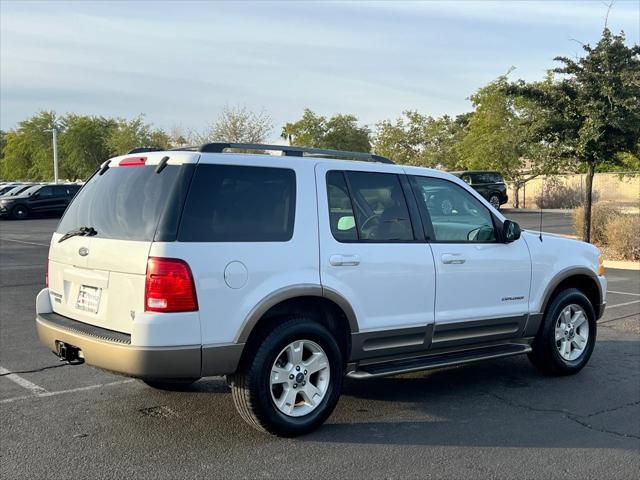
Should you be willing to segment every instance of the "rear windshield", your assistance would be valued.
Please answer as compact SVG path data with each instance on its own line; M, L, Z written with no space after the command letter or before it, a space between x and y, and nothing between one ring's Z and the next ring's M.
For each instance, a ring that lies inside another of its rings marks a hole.
M81 227L91 227L98 231L96 237L115 239L149 241L153 239L158 222L181 167L177 166L168 166L159 173L155 173L156 166L111 167L101 175L94 175L78 193L67 209L56 231L63 234Z
M279 168L200 164L195 173L183 212L178 235L178 241L203 242L260 242L289 241L293 235L296 191L295 173L292 169Z

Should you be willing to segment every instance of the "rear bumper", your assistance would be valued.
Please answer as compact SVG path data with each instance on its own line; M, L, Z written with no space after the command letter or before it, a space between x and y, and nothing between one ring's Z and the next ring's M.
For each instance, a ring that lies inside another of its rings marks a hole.
M125 335L77 322L54 313L37 314L36 323L38 335L42 343L52 350L56 352L56 342L62 342L80 349L87 364L124 375L143 378L197 378L201 376L201 346L161 347L136 347L126 341ZM79 324L75 327L72 322Z
M89 365L130 377L145 378L198 378L204 376L224 375L234 373L239 363L245 343L208 345L147 346L133 345L131 335L98 327L60 315L52 311L48 289L43 289L36 299L36 328L40 341L53 352L57 352L57 341L78 348L84 361Z

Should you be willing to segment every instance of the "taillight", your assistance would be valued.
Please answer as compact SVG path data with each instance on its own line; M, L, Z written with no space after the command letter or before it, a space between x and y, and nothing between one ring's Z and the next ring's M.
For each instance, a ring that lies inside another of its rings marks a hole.
M49 261L47 258L47 261L45 265L45 285L47 289L49 286L49 279L48 275L49 267Z
M197 298L192 273L187 263L183 260L170 258L150 257L147 264L145 291L145 311L160 312L181 312L198 310Z

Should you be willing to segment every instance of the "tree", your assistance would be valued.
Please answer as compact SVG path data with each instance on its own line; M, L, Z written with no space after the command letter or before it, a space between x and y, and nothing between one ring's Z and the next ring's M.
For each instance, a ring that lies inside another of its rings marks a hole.
M624 33L614 35L606 27L596 46L582 45L586 55L576 60L565 57L555 57L561 66L552 70L551 81L528 84L522 80L510 86L510 92L535 102L543 113L537 131L539 140L553 147L562 157L570 159L586 167L586 176L583 239L589 243L591 239L591 214L593 178L597 169L617 164L624 158L620 153L627 153L637 156L640 134L640 45L626 46Z
M116 120L92 116L81 116L73 114L68 114L60 120L62 132L59 143L60 159L60 173L63 178L76 179L83 179L88 177L101 163L114 154L123 152L110 152L109 142L119 124Z
M2 177L11 180L31 179L40 180L53 178L52 145L52 134L47 131L56 125L57 116L51 111L41 111L32 117L19 123L18 128L7 132L4 152Z
M392 159L397 163L451 169L458 168L459 160L456 147L465 134L465 128L472 114L462 114L453 119L447 115L437 118L423 115L415 111L408 110L403 112L403 116L399 117L395 121L385 120L377 124L377 132L374 145L374 152Z
M492 82L478 90L470 99L475 109L467 127L466 134L457 147L460 165L467 169L498 170L512 186L514 190L514 207L519 208L519 191L526 182L542 174L546 174L559 170L563 165L556 161L548 146L538 141L532 133L537 125L540 112L535 104L521 97L507 95L508 86L507 75L502 75Z
M361 152L371 152L370 129L366 126L359 126L357 117L349 114L338 114L328 119L323 116L319 116L309 109L305 109L302 118L295 122L285 124L282 129L281 137L289 141L290 145Z
M211 142L254 143L266 143L273 129L273 125L271 117L266 111L253 112L242 106L237 106L233 107L225 106L216 121L211 124L202 132L192 131L188 134L189 143L200 144Z
M170 141L168 135L160 129L154 128L153 125L144 122L144 115L139 115L131 120L121 119L115 120L114 128L111 130L107 140L107 146L110 156L121 155L137 147L145 147L168 148Z

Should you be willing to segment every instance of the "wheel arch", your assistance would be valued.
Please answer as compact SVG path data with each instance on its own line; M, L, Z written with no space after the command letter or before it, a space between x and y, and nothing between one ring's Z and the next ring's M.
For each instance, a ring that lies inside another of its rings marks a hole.
M561 291L568 288L577 288L585 294L591 303L597 315L599 315L600 307L603 301L604 296L601 290L601 285L597 278L596 274L587 268L571 268L561 272L553 278L545 290L539 313L544 314L551 300Z
M348 358L351 347L351 334L359 332L356 316L353 309L348 301L339 293L331 289L324 288L319 285L305 284L287 287L277 290L260 301L247 316L235 339L235 343L244 344L243 353L250 351L254 343L264 336L262 335L276 324L277 319L293 315L304 315L322 324L335 334L345 357Z

